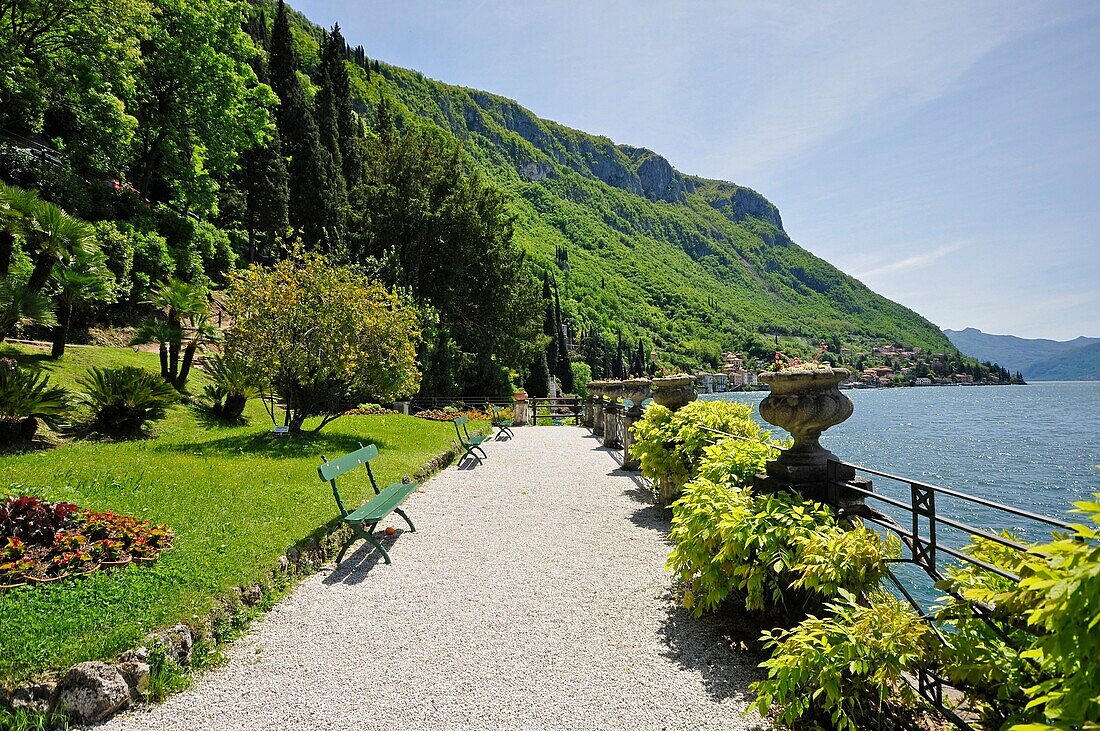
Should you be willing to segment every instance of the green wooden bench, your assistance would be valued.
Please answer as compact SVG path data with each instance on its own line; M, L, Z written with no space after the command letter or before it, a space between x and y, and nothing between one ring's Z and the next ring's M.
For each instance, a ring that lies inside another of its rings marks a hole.
M504 419L500 418L503 409L492 405L493 417L493 425L497 427L500 432L507 434L509 438L515 437L511 428L514 424L514 419Z
M477 435L473 436L469 435L466 425L469 419L463 415L453 420L459 444L466 451L463 456L468 455L474 457L478 464L482 464L481 458L474 452L480 452L482 457L488 458L481 446L489 437Z
M392 563L391 557L378 539L374 537L373 532L378 523L392 512L402 517L409 526L411 532L416 532L416 528L405 512L398 507L418 486L416 482L390 484L383 490L379 489L370 466L370 461L378 456L377 446L372 444L331 461L322 455L323 463L317 470L321 480L329 482L336 502L345 522L353 531L352 536L341 549L335 562L339 565L349 547L357 540L361 538L366 540L379 550L387 564ZM342 500L337 485L337 478L349 473L360 465L365 467L375 496L362 504L358 509L349 513Z

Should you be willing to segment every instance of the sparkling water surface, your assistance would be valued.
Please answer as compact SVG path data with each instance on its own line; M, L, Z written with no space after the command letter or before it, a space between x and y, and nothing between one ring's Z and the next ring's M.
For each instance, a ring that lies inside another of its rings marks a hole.
M1085 500L1100 489L1100 382L1040 382L1022 386L925 387L843 391L854 401L854 416L822 434L821 443L845 461L1014 506L1067 521L1079 519L1069 512L1073 501ZM944 496L937 496L937 512L980 528L1012 530L1034 541L1049 538L1049 528ZM909 486L873 476L875 491L909 502ZM752 403L755 407L768 393L762 391L703 396ZM966 536L953 536L950 528L942 527L941 539L951 545L964 545ZM786 432L767 425L778 435Z

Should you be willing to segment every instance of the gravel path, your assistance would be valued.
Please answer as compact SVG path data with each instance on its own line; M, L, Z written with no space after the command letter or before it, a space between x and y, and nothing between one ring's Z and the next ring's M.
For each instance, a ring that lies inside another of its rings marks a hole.
M764 726L757 715L742 715L752 696L746 684L757 677L752 660L731 649L714 622L691 618L675 605L663 567L668 551L665 516L644 502L637 478L618 470L615 457L582 428L517 428L515 440L488 443L485 465L452 467L428 482L405 504L419 531L402 533L400 517L386 522L400 531L388 541L395 562L387 567L365 542L355 545L339 569L330 567L311 577L228 650L229 664L199 677L193 687L159 706L117 717L102 728L154 730L245 729L642 729L751 728Z

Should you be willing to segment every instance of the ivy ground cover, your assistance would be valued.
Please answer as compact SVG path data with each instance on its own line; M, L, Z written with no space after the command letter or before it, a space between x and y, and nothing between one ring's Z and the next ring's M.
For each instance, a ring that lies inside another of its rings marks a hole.
M371 442L379 446L380 458L371 465L381 484L399 480L451 446L452 425L397 415L358 415L341 418L313 438L272 438L271 424L259 402L251 401L246 411L247 424L226 426L207 418L199 406L175 405L148 439L121 441L74 440L54 448L0 456L0 495L28 494L54 502L71 502L92 510L117 512L171 527L175 547L153 564L97 573L55 584L0 591L0 685L11 686L84 660L110 658L137 644L148 631L180 622L198 622L214 608L219 596L260 579L289 547L338 515L331 492L315 473L322 454L332 457ZM157 355L110 348L74 348L56 363L31 348L3 347L0 354L49 370L54 381L67 387L90 366L138 365L156 371ZM371 489L365 474L353 474L340 487L348 504L364 499ZM190 387L201 393L202 378Z

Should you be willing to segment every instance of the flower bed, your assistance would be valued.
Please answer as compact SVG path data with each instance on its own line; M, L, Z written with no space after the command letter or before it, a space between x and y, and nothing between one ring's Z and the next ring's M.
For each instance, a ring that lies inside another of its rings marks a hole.
M377 404L362 404L344 412L343 416L354 415L397 415L401 413L395 410L383 407Z
M114 513L89 511L67 502L50 503L32 496L13 496L0 503L0 587L19 586L28 583L49 583L107 568L154 561L159 554L171 548L173 535L166 526Z
M434 421L452 421L458 417L465 416L472 421L488 421L492 418L491 414L474 408L463 410L451 408L444 409L436 409L420 411L415 414L416 417Z

